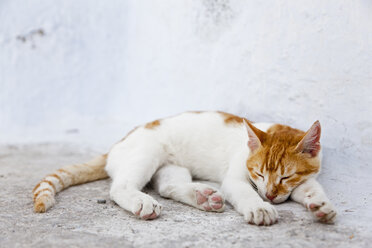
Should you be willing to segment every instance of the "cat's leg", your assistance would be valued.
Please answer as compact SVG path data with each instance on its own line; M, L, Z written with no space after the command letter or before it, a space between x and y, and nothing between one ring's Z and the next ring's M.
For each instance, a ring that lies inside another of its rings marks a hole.
M139 217L145 220L153 219L157 218L160 214L162 206L154 199L149 195L142 192L136 187L130 184L128 185L122 185L118 184L111 187L110 194L111 199L117 203L121 207Z
M160 166L163 158L163 150L159 145L149 139L147 142L130 145L125 144L114 146L109 155L106 168L113 181L110 190L110 198L114 201L121 207L139 217L142 219L155 219L160 215L161 209L161 205L149 195L141 192L142 188L147 184Z
M156 173L153 179L153 186L158 191L161 196L175 200L195 207L202 210L209 211L222 212L224 209L224 198L218 190L208 185L200 183L193 183L191 175L188 169L174 165L167 165L160 168Z
M245 151L237 152L237 153L232 159L229 165L229 168L223 181L221 187L221 189L225 196L227 201L229 201L239 213L243 215L245 220L250 224L263 225L270 225L276 223L278 216L277 211L274 206L267 202L265 202L253 188L251 184L247 180L247 169L245 165L246 157Z
M309 209L317 220L321 222L328 223L333 223L335 219L337 213L335 208L326 195L321 185L317 182L315 178L308 179L308 180L294 189L291 195L291 199L299 203L304 205L308 209Z
M278 214L274 206L267 202L264 202L258 194L246 180L240 177L227 176L224 180L221 187L222 191L226 197L226 200L230 202L234 207L237 211L243 215L245 220L251 224L262 225L270 225L276 223L278 216Z

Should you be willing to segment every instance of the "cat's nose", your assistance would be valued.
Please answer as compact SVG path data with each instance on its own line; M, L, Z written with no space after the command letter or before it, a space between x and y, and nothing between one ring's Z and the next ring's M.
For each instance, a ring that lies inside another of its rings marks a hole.
M267 193L266 192L266 197L271 201L273 201L276 197L276 195L270 195Z

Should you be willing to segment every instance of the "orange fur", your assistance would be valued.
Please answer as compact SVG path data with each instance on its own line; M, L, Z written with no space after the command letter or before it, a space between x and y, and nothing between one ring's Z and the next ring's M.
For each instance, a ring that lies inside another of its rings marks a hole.
M84 183L101 179L109 177L104 169L108 155L104 154L86 163L75 165L69 165L57 170L55 173L49 175L36 185L33 190L34 207L34 211L39 213L44 212L54 204L54 196L57 192L62 190L70 186ZM45 179L49 177L53 177L57 179L61 187L56 187L53 182L47 179ZM46 183L51 187L44 187L39 190L40 186L44 183ZM46 192L51 192L51 194L42 194Z
M48 180L44 179L40 182L44 182L47 183L53 188L54 192L56 192L56 188L54 184L52 184L54 183Z
M40 181L33 189L32 192L34 193L39 187L41 183Z
M60 169L58 169L57 172L65 173L66 174L72 177L73 175L73 174L62 168Z
M61 168L62 169L58 169L57 172L66 174L67 176L68 174L69 179L70 177L72 181L74 184L74 175L65 169Z
M63 189L65 187L63 181L60 176L59 176L55 173L51 174L49 176L57 178L57 179L62 187Z
M261 142L260 148L253 152L252 156L247 160L246 164L249 172L252 179L257 180L258 178L254 171L259 171L260 173L268 175L267 192L271 195L285 195L292 189L307 179L309 175L319 172L320 162L317 157L314 158L305 153L299 152L296 148L305 135L306 132L283 125L277 124L268 129L266 133L258 130L248 123L251 128L259 138ZM278 183L278 178L286 177L291 176L290 178Z
M239 124L243 123L244 119L246 122L250 122L250 121L244 118L231 114L224 112L218 111L218 113L220 113L224 119L224 122L227 124Z
M48 191L52 193L51 189L47 188L45 188L41 190L36 192L35 194L34 192L34 196L33 200L35 203L36 198L43 192Z
M42 213L46 212L46 210L44 202L42 200L38 200L36 204L35 202L34 209L34 211L37 213Z
M145 128L150 129L152 129L160 125L160 120L155 120L155 121L148 123L145 125Z

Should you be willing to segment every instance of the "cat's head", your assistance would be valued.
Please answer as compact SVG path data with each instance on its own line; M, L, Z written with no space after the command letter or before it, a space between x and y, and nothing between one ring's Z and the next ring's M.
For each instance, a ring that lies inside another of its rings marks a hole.
M316 121L306 133L302 131L287 126L276 124L264 132L258 129L249 123L244 122L249 136L248 146L251 154L247 160L246 165L248 169L249 179L253 187L255 187L262 198L275 203L279 203L285 201L290 195L293 189L310 177L318 173L320 169L320 145L319 141L321 132L321 127L319 121Z

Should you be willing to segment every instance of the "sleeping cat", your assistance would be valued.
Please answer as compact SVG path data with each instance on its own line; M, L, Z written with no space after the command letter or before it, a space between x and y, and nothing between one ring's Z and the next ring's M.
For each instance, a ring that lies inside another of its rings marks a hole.
M307 207L317 220L326 223L332 223L336 215L335 209L325 194L321 186L315 179L321 167L321 149L319 141L321 132L320 122L316 121L306 133L282 124L253 123L243 118L223 112L187 112L173 117L154 121L138 127L128 133L126 137L112 147L110 152L84 164L66 166L45 177L33 190L34 212L44 212L55 204L54 195L69 186L111 177L112 181L110 196L119 206L145 220L155 219L161 214L161 205L149 195L141 192L142 188L151 181L154 188L161 196L175 200L205 211L223 212L226 198L248 223L259 225L270 225L277 222L278 214L273 204L281 203L289 198ZM192 181L193 178L221 183L220 189L201 183Z

